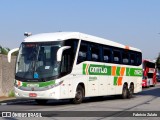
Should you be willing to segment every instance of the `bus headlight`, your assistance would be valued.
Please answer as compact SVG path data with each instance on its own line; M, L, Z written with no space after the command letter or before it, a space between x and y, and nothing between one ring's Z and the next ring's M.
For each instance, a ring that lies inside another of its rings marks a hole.
M20 96L18 92L15 91L15 96Z

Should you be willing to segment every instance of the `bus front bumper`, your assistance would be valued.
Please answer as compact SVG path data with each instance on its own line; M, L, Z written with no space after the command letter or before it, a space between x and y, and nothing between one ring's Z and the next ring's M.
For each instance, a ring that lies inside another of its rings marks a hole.
M27 91L21 90L16 87L14 87L15 91L15 94L16 98L29 99L60 99L60 95L58 93L56 89L51 89L43 91Z

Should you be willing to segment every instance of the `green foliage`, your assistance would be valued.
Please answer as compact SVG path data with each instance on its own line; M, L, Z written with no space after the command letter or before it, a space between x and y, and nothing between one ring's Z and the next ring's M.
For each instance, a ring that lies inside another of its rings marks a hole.
M10 50L10 48L6 47L7 48L3 48L0 44L0 54L7 55ZM16 56L18 55L18 51L15 52L11 55Z
M15 97L15 94L13 90L9 92L8 97Z
M0 54L2 54L7 55L10 50L9 48L5 48L0 45Z
M1 54L7 55L8 53L8 51L4 48L1 49Z
M13 56L17 56L19 51L14 51L16 52L12 53Z

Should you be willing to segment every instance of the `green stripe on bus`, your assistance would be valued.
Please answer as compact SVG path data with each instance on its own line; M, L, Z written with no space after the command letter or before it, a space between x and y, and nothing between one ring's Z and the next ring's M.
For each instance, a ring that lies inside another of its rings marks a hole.
M24 87L28 87L28 85L29 85L33 84L31 85L38 84L39 87L45 87L50 85L54 85L55 84L55 80L51 80L53 81L41 82L36 82L38 83L34 82L35 83L31 82L22 82L22 86Z
M117 67L116 72L116 76L120 76L120 67Z
M88 67L87 71L89 74L90 75L111 75L112 70L112 66L110 66L102 65L90 64L89 69ZM141 77L143 72L141 68L132 68L126 67L126 72L124 73L127 73L123 75L126 76L136 76L134 77L139 76ZM87 64L83 64L83 67L82 74L86 75L86 70ZM120 76L120 73L121 67L118 66L116 70L116 76Z
M86 74L85 70L87 65L88 64L83 64L83 74Z
M88 71L89 75L111 75L111 66L100 65L90 64Z
M130 76L130 68L126 68L126 76Z
M114 77L114 85L118 85L117 84L118 77Z
M22 86L25 87L27 87L27 83L26 82L22 82Z
M142 72L143 73L142 69L138 68L130 68L130 76L142 76Z

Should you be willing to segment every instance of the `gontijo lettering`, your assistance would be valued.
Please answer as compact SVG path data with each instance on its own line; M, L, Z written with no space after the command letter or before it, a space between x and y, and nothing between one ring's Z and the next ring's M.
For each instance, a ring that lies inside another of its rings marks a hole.
M90 72L95 73L107 73L107 68L97 67L90 67Z
M117 66L108 66L104 65L88 64L83 64L83 69L82 73L85 75L108 75L112 76L110 75L115 76L136 76L134 77L142 76L142 69L138 68L121 67Z

